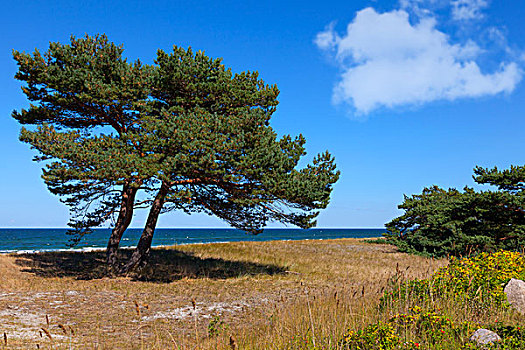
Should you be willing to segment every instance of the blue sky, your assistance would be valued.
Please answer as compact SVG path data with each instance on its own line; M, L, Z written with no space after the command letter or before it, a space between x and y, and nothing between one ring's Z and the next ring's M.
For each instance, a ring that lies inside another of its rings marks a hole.
M399 214L397 207L404 195L420 192L423 187L435 184L444 187L472 186L472 170L475 165L507 167L511 164L524 164L523 120L525 108L525 89L522 79L525 66L524 6L516 1L472 0L429 0L363 1L300 1L201 1L193 3L185 1L21 1L4 4L0 22L2 36L0 42L0 146L2 150L0 166L0 227L65 227L68 219L67 209L45 187L40 177L40 165L31 161L34 152L18 141L19 125L9 116L12 110L28 106L18 82L13 79L16 69L10 50L32 51L36 48L45 51L50 41L68 42L70 35L106 33L112 41L124 44L126 57L151 63L158 48L169 50L175 45L203 50L211 57L221 57L234 71L257 70L266 82L277 85L281 91L279 106L271 125L281 134L303 133L307 140L308 159L327 149L334 155L342 175L334 190L330 206L319 216L318 227L380 227ZM169 213L160 218L159 227L227 227L212 217ZM141 227L145 214L139 212L131 226Z

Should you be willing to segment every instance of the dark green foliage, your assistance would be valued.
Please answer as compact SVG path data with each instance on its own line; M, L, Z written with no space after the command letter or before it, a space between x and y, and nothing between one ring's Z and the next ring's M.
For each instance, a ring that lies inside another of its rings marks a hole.
M248 108L259 108L272 114L278 104L277 98L279 91L275 85L269 86L259 79L257 72L245 72L234 74L222 64L222 58L215 59L207 57L202 50L194 53L190 48L186 50L175 46L173 52L169 54L161 50L157 51L155 82L151 96L156 100L155 108L162 109L174 114L205 111L211 113L231 115L240 110Z
M181 209L187 212L204 212L218 216L237 228L255 232L269 220L285 222L306 228L314 224L312 220L316 215L312 210L324 208L328 203L332 184L337 178L332 157L326 153L315 158L312 164L301 170L295 170L296 164L304 153L304 139L301 135L295 139L286 136L277 141L274 131L268 125L269 114L256 109L226 117L218 114L168 115L161 119L152 118L143 124L144 129L139 136L147 153L158 152L163 153L158 179L169 184L171 189L166 201L167 209ZM299 211L307 212L300 215Z
M500 172L496 167L492 169L485 169L481 167L477 167L473 170L475 174L474 178L477 183L497 186L499 190L507 192L512 194L521 195L525 189L525 166L511 166L511 167Z
M388 241L398 246L402 251L433 256L459 255L469 255L476 252L485 251L494 251L500 249L518 250L522 248L525 242L525 218L521 197L508 192L498 191L489 191L479 192L467 187L462 191L454 189L444 190L435 186L423 190L422 194L409 197L405 196L405 201L398 207L406 213L386 224Z
M501 342L494 343L487 347L487 349L507 349L511 350L518 349L525 349L525 332L523 329L523 325L505 325L497 322L494 324L487 328L498 334L502 338Z
M98 35L94 37L87 36L80 39L72 37L70 46L59 43L50 43L49 50L43 55L37 50L32 54L13 51L13 56L20 68L14 77L27 83L22 89L29 101L38 103L28 108L13 112L13 117L23 124L39 124L44 122L58 126L77 128L110 125L119 133L125 132L138 116L137 109L149 95L149 81L151 77L149 67L143 65L138 61L131 63L122 58L123 48L108 41L106 35Z
M478 167L474 169L474 179L477 183L497 186L497 191L476 191L466 187L463 192L455 189L444 190L437 187L425 188L421 195L406 196L399 208L406 211L403 215L386 224L388 241L398 246L402 251L435 256L456 255L454 256L467 255L483 251L492 252L499 249L516 250L523 249L525 242L525 166L512 166L508 169L501 171L496 168L488 169Z
M216 315L209 321L208 326L208 337L211 337L210 338L219 336L222 333L228 330L229 327L227 323L223 321L219 315Z
M294 139L287 135L278 140L276 134L269 125L270 119L278 103L277 98L279 92L276 86L269 86L259 79L257 72L245 72L235 75L221 64L221 60L208 58L202 53L175 47L171 55L159 50L156 62L158 67L152 94L154 100L150 105L150 116L143 119L137 142L145 147L144 153L159 153L164 154L157 179L171 186L164 210L181 209L187 212L204 212L219 217L235 227L252 232L259 232L268 220L286 222L306 228L315 225L313 219L318 214L314 210L327 207L332 186L338 177L332 158L327 152L315 158L312 164L299 171L294 169L304 152L304 138L300 135Z
M21 140L29 143L41 153L35 160L53 160L46 166L43 177L51 192L63 197L72 214L69 225L78 233L89 232L89 228L98 226L110 219L122 208L121 193L131 190L134 194L147 178L138 173L132 163L141 161L139 157L129 151L129 145L123 144L119 137L135 127L149 96L153 76L151 67L145 66L138 61L130 63L122 57L123 48L108 41L106 35L86 36L82 38L71 37L71 44L50 43L49 48L43 55L37 50L32 54L12 51L19 68L15 78L26 83L22 90L31 103L30 108L12 112L13 117L23 124L39 126L36 130L22 129ZM109 134L100 136L100 130L108 130ZM128 203L129 207L133 208L133 203ZM117 157L124 154L125 158Z
M403 347L403 345L399 337L396 333L395 327L390 324L381 322L377 322L369 325L362 330L354 331L348 331L343 337L341 344L341 348L346 349L359 350L363 349L378 350L405 349L412 348L412 346Z

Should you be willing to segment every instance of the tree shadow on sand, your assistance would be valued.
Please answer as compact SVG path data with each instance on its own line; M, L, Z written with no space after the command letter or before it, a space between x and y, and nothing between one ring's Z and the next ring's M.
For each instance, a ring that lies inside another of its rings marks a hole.
M172 249L153 249L147 266L128 275L134 280L167 283L184 278L201 278L224 279L248 275L264 274L270 275L285 273L285 268L274 265L266 265L242 261L232 261L215 258L201 258L190 253ZM81 280L88 280L101 278L109 276L105 255L105 251L95 251L93 252L45 252L34 254L22 254L17 257L16 264L23 267L23 271L32 273L44 277L74 277ZM126 261L131 256L132 250L121 250L121 261Z

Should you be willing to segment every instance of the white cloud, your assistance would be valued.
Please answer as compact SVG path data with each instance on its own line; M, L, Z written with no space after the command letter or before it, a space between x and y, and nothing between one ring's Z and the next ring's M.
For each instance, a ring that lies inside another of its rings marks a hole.
M488 0L451 0L452 10L452 18L459 21L464 20L473 20L480 19L484 16L481 11L488 6Z
M334 57L342 69L340 81L334 89L333 98L335 103L347 103L354 107L358 113L366 114L380 107L392 108L397 106L419 104L439 100L454 100L460 98L484 96L513 91L522 76L522 72L516 62L502 63L497 71L485 74L474 60L483 52L475 42L471 41L461 44L452 44L448 36L436 28L436 21L431 17L422 18L418 23L410 24L408 13L402 9L380 14L372 8L367 8L358 12L354 20L348 25L346 34L340 36L335 32L332 24L316 36L315 42L319 48L334 53Z
M315 44L321 49L326 50L335 47L337 43L338 37L334 30L335 23L333 22L327 26L323 32L318 33L314 41Z
M400 8L410 12L414 14L419 17L424 17L431 16L434 10L440 8L450 5L450 0L399 0L399 4Z
M459 22L466 21L478 20L483 18L483 14L482 11L489 6L489 0L399 0L399 7L404 10L419 17L432 16L437 11L445 9L450 10L450 12L452 19Z

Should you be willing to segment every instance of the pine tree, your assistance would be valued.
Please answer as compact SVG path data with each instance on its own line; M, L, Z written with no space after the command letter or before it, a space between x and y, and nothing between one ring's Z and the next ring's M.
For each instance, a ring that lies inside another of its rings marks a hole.
M136 142L145 146L144 152L162 154L157 181L157 193L153 201L144 230L136 250L124 270L128 270L146 261L149 254L156 222L161 211L182 210L188 213L202 212L219 217L238 229L254 233L259 233L268 221L284 222L305 228L314 226L318 210L327 207L332 187L339 177L332 156L327 152L316 157L312 164L301 170L295 169L299 160L305 153L303 135L293 138L287 135L279 139L269 124L271 116L276 111L278 91L277 87L268 85L258 78L257 72L245 72L234 75L222 65L221 60L208 58L203 52L195 52L175 47L171 55L159 50L157 59L158 71L153 88L150 115L144 119Z
M72 216L69 224L73 229L71 233L85 234L93 227L99 226L118 213L109 241L107 253L109 263L114 264L119 243L122 235L131 222L136 195L145 180L129 169L125 172L119 163L108 162L102 153L96 161L97 139L92 137L102 130L110 130L114 133L106 136L104 142L114 142L134 126L141 113L140 109L150 94L151 69L137 61L129 64L122 56L123 48L108 41L105 35L87 36L78 39L72 36L70 44L50 43L49 48L43 55L36 49L32 54L13 51L13 56L19 66L15 78L27 84L21 88L31 103L29 108L13 112L12 116L22 124L41 126L36 133L22 128L21 140L42 151L43 157L35 157L35 160L54 160L44 171L43 178L52 193L65 197L64 201L71 209ZM55 129L71 131L68 135L58 134ZM93 159L90 165L85 164L87 155ZM65 143L64 137L69 137L69 142ZM55 148L49 151L46 147Z
M525 194L525 166L512 166L508 169L500 170L496 167L488 169L477 166L474 170L474 179L477 183L497 186L499 190L514 194L521 196Z
M477 191L466 186L463 191L452 189L445 190L435 186L429 188L425 188L421 194L410 196L406 196L402 204L397 207L405 213L386 224L388 241L398 246L402 251L439 257L448 255L459 256L464 256L484 251L492 252L499 249L516 250L522 249L525 243L525 213L523 209L523 201L521 197L505 191Z
M222 64L221 60L207 57L204 53L175 47L170 54L159 50L154 65L129 64L121 57L122 49L108 42L105 36L87 37L79 40L72 38L71 45L51 44L43 58L37 51L32 55L15 52L14 56L19 65L18 79L28 83L23 92L36 104L20 112L13 112L13 116L24 124L36 125L37 129L23 129L20 138L41 153L36 160L51 160L44 171L43 177L51 192L63 196L74 214L70 225L82 232L87 228L98 226L119 210L119 215L108 246L108 262L115 264L116 248L111 253L131 219L133 208L144 204L151 209L136 251L122 271L128 270L147 261L157 220L161 212L182 210L188 213L202 212L217 216L237 228L254 233L259 233L268 221L284 222L306 228L313 226L320 209L326 208L333 186L339 176L332 156L327 152L317 156L311 164L300 170L296 169L299 160L305 153L303 136L293 138L287 135L279 139L269 124L271 116L276 111L278 89L259 80L257 72L234 74ZM138 190L145 190L139 203L136 198Z

